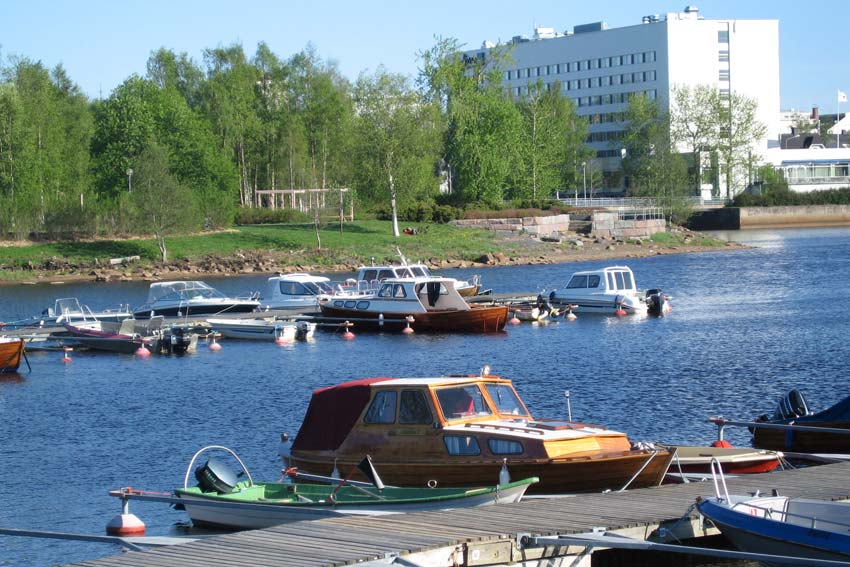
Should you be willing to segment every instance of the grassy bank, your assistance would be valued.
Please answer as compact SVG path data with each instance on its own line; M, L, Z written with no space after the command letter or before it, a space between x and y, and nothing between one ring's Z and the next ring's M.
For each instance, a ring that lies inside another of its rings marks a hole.
M242 269L235 265L229 271L235 273L244 268L244 257L262 255L263 269L305 268L331 271L368 263L373 258L378 262L397 261L396 246L411 260L432 260L455 262L474 262L487 255L496 256L509 263L536 263L544 261L568 261L572 259L586 259L595 246L590 242L578 247L573 241L560 243L542 242L527 236L515 237L500 236L486 230L462 229L447 225L415 225L416 234L393 238L391 222L370 220L347 223L342 234L337 223L321 226L319 250L314 225L265 225L245 226L229 231L167 238L169 266L160 266L158 249L153 239L109 240L82 242L16 243L0 247L0 280L11 282L66 275L85 277L110 268L109 259L139 256L140 260L122 269L125 275L139 276L143 272L171 267L169 271L202 271L214 259L243 259ZM674 250L683 246L710 247L721 246L725 243L710 239L673 233L655 235L650 243L641 245L646 253L648 248ZM600 250L609 252L600 256L613 257L611 244L602 242ZM632 255L623 249L622 256Z

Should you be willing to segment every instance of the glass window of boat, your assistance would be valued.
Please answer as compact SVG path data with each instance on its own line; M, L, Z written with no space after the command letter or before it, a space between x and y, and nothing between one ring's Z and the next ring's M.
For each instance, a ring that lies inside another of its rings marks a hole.
M317 283L311 282L303 282L281 281L279 285L281 295L302 296L309 296L318 295L324 291Z
M529 413L513 388L507 384L489 383L484 385L499 414L508 414L516 416L530 417Z
M468 384L470 385L441 388L435 391L441 410L444 417L449 420L473 416L491 415L492 412L486 401L480 388L477 384Z
M420 390L403 390L401 393L399 411L399 423L404 424L429 424L433 422L431 411L424 393Z
M382 280L389 278L395 277L395 273L390 269L383 269L378 272L378 274L377 279Z
M362 276L362 280L370 282L377 279L377 269L368 269L363 271Z
M455 456L478 455L480 454L480 448L476 437L468 436L446 435L444 438L444 443L449 454Z
M615 278L613 273L611 272L607 272L607 276L608 288L610 290L616 290L617 288Z
M518 441L505 439L490 438L488 441L488 446L491 453L495 455L511 455L522 454L524 451L522 444Z
M425 266L411 266L409 268L413 275L419 277L427 277L432 276L428 270Z
M590 288L598 288L600 283L600 276L598 275L590 275L589 277L588 275L588 280L587 287Z
M368 409L364 418L364 423L369 424L390 424L395 422L395 412L396 408L397 392L393 390L386 390L384 391L378 391L375 395Z
M382 298L389 298L393 296L393 284L389 284L385 283L381 287L377 295Z
M568 283L567 285L567 289L587 288L587 275L574 275Z

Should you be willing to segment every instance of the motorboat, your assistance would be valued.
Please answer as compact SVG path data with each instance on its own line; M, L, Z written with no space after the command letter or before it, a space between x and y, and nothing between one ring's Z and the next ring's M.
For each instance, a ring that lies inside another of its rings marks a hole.
M237 339L280 341L307 340L313 338L317 323L306 321L282 321L273 317L266 318L244 318L240 319L220 318L209 318L205 320L212 330L219 332L224 338Z
M580 271L573 274L564 287L553 291L549 295L550 303L556 306L566 306L576 313L627 314L640 314L663 315L671 310L668 297L659 289L650 289L642 292L637 289L632 270L625 266L611 266L596 270Z
M25 345L25 340L21 338L5 337L0 337L0 373L5 373L16 372L24 355Z
M167 281L165 282L155 282L150 285L147 302L133 311L135 318L142 319L160 315L167 317L195 317L209 315L248 313L256 310L259 306L259 301L254 297L237 298L229 297L202 281Z
M756 449L746 447L740 448L723 445L698 446L686 445L674 445L660 444L675 454L667 475L668 480L685 482L707 479L711 473L711 464L713 460L721 464L725 472L732 475L749 474L757 474L774 471L781 466L783 456L781 452Z
M368 455L357 465L372 481L368 483L306 475L310 478L323 478L327 483L300 481L298 471L290 470L282 482L255 482L237 455L222 445L202 448L193 458L184 479L184 486L173 491L173 498L128 488L110 491L110 495L126 500L133 499L166 502L186 511L195 527L235 529L258 529L297 521L350 516L376 516L418 511L454 509L519 502L527 489L538 480L533 478L482 487L398 487L384 485ZM239 476L222 460L211 458L193 470L198 485L189 486L190 471L199 455L212 448L229 451L243 469Z
M846 502L785 497L777 494L762 496L757 493L749 495L729 495L722 473L716 473L714 478L715 496L697 499L697 509L702 515L713 523L730 542L741 551L804 559L815 559L846 562L850 561L850 503Z
M420 276L401 278L390 278L383 281L375 294L361 297L351 297L344 293L320 297L319 306L323 317L340 321L351 321L360 328L394 329L409 327L416 331L429 331L494 332L503 330L508 317L508 307L504 305L469 303L459 295L453 278Z
M292 467L322 475L351 469L368 452L386 482L400 486L473 486L490 485L498 479L539 477L540 481L529 490L545 494L605 491L660 485L671 461L673 453L661 447L633 448L626 434L595 425L568 420L533 418L510 381L488 373L486 366L480 374L417 378L371 378L352 381L314 391L299 431L287 455Z
M418 277L431 277L435 276L424 263L411 263L399 252L402 261L401 265L392 265L388 264L380 265L360 266L355 281L361 288L366 288L377 291L385 280L391 278ZM480 275L475 274L471 280L456 280L455 285L458 292L462 297L471 297L480 293L482 286Z
M792 453L821 454L850 454L850 431L846 434L827 431L831 429L850 430L850 395L831 407L816 413L810 411L804 396L799 390L794 389L781 398L773 414L762 414L751 424L752 446L764 449L780 450ZM774 428L770 425L787 426L791 427ZM759 427L760 422L767 427Z
M97 310L93 310L87 305L81 305L77 297L55 299L53 307L47 307L38 315L22 320L6 322L3 327L10 328L43 327L61 326L68 322L86 320L114 321L119 322L128 318L132 318L133 314L130 310L129 305L121 305L114 307Z
M291 273L289 274L280 274L268 278L266 287L259 297L259 310L263 311L274 310L291 310L299 313L318 312L318 298L323 294L329 294L334 291L329 278L322 276L316 276L306 273Z
M127 354L136 354L141 347L152 353L182 354L196 351L198 335L181 326L164 326L164 316L157 316L149 319L126 319L120 322L91 320L66 324L65 328L69 337L66 342L93 350Z

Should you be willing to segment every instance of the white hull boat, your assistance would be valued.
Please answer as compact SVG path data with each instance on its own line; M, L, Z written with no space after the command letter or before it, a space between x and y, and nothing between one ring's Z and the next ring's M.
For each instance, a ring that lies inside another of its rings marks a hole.
M576 313L619 314L641 314L664 315L671 310L668 297L659 289L652 289L642 292L637 289L634 276L630 268L623 266L614 266L596 270L575 272L563 288L552 291L549 295L551 305L567 307Z
M280 321L273 318L263 319L243 319L209 318L205 320L214 331L219 331L224 338L256 340L281 340L285 341L300 340L307 340L313 337L316 327L315 323L305 321L291 322Z

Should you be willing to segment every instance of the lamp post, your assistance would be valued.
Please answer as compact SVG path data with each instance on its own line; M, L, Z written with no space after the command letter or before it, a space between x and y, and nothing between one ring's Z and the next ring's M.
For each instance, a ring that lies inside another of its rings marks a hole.
M128 177L128 193L130 193L132 189L132 186L131 181L133 173L134 173L132 168L127 168L126 173Z
M587 194L586 173L586 162L582 162L583 176L583 188L584 196L585 202L587 198ZM586 206L586 201L585 204Z

